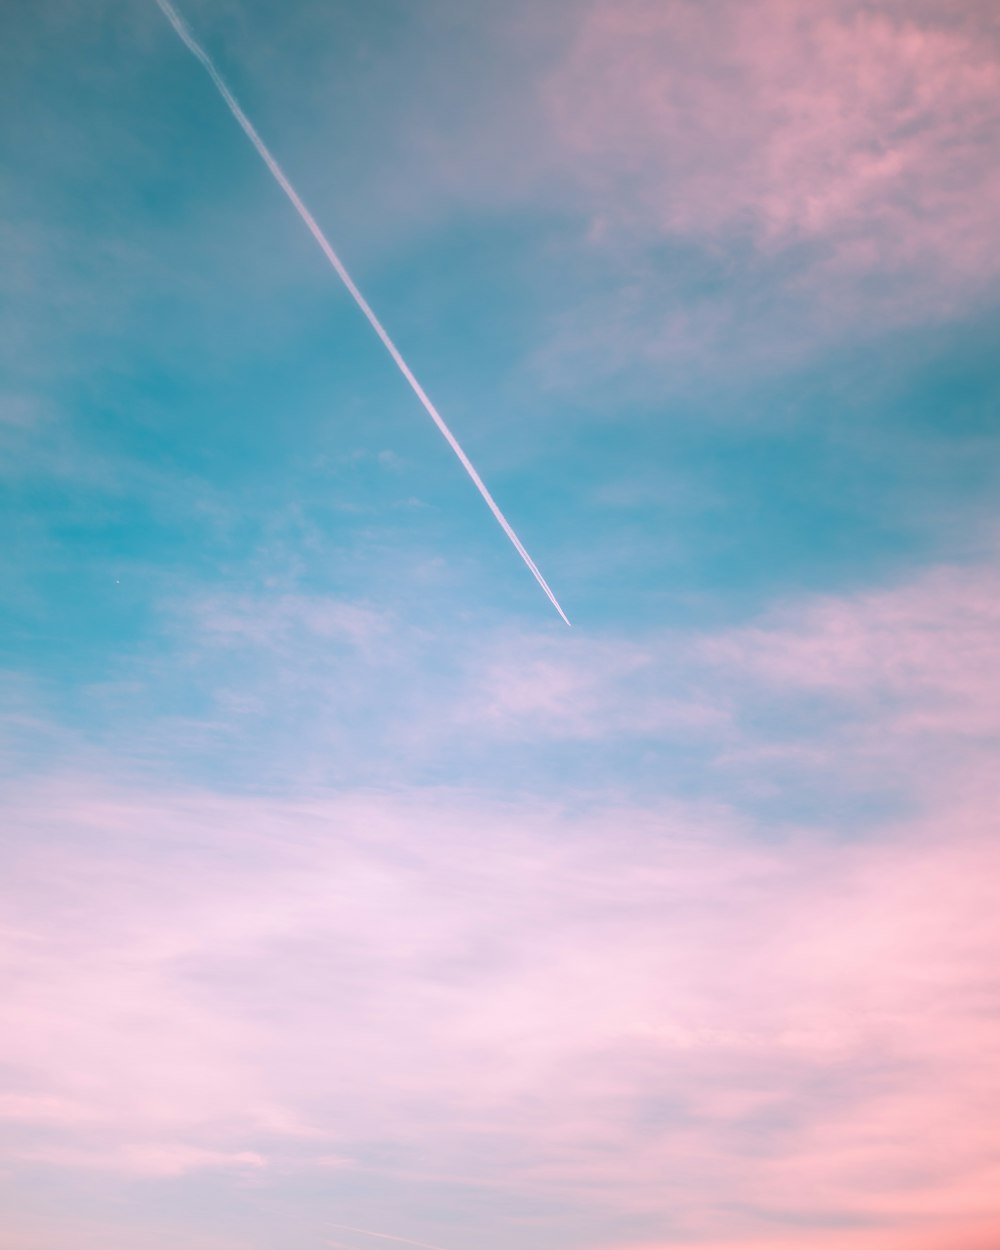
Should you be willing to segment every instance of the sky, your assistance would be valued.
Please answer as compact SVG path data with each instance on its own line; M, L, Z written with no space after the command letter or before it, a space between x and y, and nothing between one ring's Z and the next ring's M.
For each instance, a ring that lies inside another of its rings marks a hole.
M213 87L152 0L39 0L0 12L0 1144L0 1250L362 1250L413 1243L441 1250L994 1250L1000 1242L1000 768L1000 20L988 0L368 0L183 0L183 13L476 466L574 624L560 620Z

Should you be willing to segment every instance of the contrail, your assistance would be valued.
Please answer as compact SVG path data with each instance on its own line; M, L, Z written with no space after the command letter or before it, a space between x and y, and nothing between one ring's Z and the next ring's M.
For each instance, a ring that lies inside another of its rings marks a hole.
M328 1226L345 1231L350 1231L367 1236L423 1248L421 1250L443 1250L439 1247L407 1238L355 1227L338 1224L327 1221Z
M309 211L231 92L209 56L197 41L182 18L167 0L155 1L185 45L203 66L234 117L249 139L378 336L419 400L453 450L498 522L565 623L571 624L551 589L497 504L456 438L422 387Z

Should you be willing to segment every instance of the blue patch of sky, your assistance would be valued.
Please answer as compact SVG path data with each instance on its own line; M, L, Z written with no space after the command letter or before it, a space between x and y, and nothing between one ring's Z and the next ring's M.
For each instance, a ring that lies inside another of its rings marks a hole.
M18 391L47 414L16 443L4 517L16 591L7 600L2 663L46 683L81 728L210 713L221 673L254 692L254 665L235 657L198 669L183 652L170 614L199 594L303 592L357 600L431 632L422 670L454 686L475 633L502 623L543 628L550 610L203 76L156 14L121 25L46 24L41 12L20 22L6 85L27 124L6 127L8 246L27 267L4 316L23 334L9 364ZM269 138L482 471L580 628L621 637L664 625L695 627L745 620L778 598L858 588L973 549L989 525L997 482L995 318L896 332L772 373L741 369L648 375L639 394L619 375L550 387L534 372L530 357L562 312L600 293L610 265L579 246L580 222L556 206L512 213L414 184L414 222L406 224L408 183L388 179L379 161L398 155L406 92L385 96L395 73L411 86L426 122L459 107L469 71L441 65L430 37L437 20L483 61L483 29L444 5L419 20L396 5L296 9L298 21L281 22L262 4L207 32ZM622 775L706 788L698 746L676 741L510 746L501 766L522 779ZM684 297L716 296L749 278L691 249L658 247L640 258ZM253 717L191 751L219 773L259 772ZM375 683L354 695L390 751L401 700ZM308 700L285 708L268 748L281 761L310 715ZM421 762L421 780L452 780L464 767L459 760ZM492 744L466 745L465 766L478 776ZM343 778L358 766L351 751L325 775ZM125 689L105 703L93 689ZM322 104L314 127L296 125ZM126 692L144 667L139 696Z

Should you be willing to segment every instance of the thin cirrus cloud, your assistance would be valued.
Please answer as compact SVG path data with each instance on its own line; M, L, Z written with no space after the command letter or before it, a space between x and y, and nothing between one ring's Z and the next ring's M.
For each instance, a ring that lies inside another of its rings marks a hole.
M94 717L128 716L133 703L144 718L141 737L167 751L246 749L244 765L278 776L300 776L310 759L328 772L333 759L355 761L354 777L382 785L390 777L416 780L425 764L448 757L480 778L503 778L518 759L532 769L562 750L586 761L593 782L606 781L651 750L673 771L681 766L668 752L679 744L707 769L702 785L793 767L818 777L852 761L844 786L858 782L892 791L953 783L956 769L979 774L1000 731L994 694L1000 681L997 574L991 559L976 565L931 567L896 584L847 594L790 597L735 626L583 634L565 643L526 629L483 629L454 641L443 664L437 639L422 622L331 596L297 593L197 595L170 603L166 638L174 658L151 667L143 651L124 662L118 680L91 692ZM182 675L198 681L204 715L198 726L164 716L150 723L145 708L163 703Z
M589 210L593 249L634 254L630 280L612 298L607 291L557 319L542 362L557 376L564 354L583 369L588 352L614 371L642 361L715 358L724 345L729 363L786 362L857 329L934 321L979 305L997 287L997 221L1000 205L996 155L1000 123L1000 54L985 10L974 6L867 4L844 0L822 6L790 0L705 4L628 0L588 6L541 89L553 162ZM675 263L666 275L656 250L666 244L692 247L704 257L707 291L684 284L684 266ZM726 299L711 296L724 273Z
M468 407L483 457L586 595L585 628L561 633L508 595L473 520L465 534L406 504L434 468L358 329L316 272L302 236L177 47L152 4L81 21L74 5L55 0L19 15L10 66L26 120L14 137L16 305L8 317L14 381L0 408L10 513L0 725L0 1247L9 1250L276 1250L418 1242L460 1250L993 1250L1000 1227L997 923L1000 625L987 317L963 333L995 286L997 51L986 4L718 2L416 7L193 2L207 43L369 284L401 311L401 342ZM540 391L530 368L545 355L587 406ZM527 462L561 465L541 492Z
M726 629L655 631L626 640L582 639L577 645L555 648L548 639L488 644L469 666L467 697L461 705L460 719L500 735L542 734L570 738L641 738L673 729L702 737L706 749L732 761L769 749L778 756L783 742L797 759L805 742L840 759L846 751L861 769L881 766L895 775L924 751L933 757L920 773L926 783L956 767L977 767L1000 735L996 695L1000 682L1000 583L993 560L965 566L932 566L898 584L841 595L801 596L770 607L756 618ZM762 723L760 713L770 708L770 724ZM819 713L824 706L837 715L832 719Z
M811 1231L806 1235L786 1232L757 1241L724 1242L710 1241L672 1245L669 1250L771 1250L777 1246L782 1250L991 1250L995 1242L995 1232L988 1223L971 1222L959 1228L950 1225L947 1230L925 1233L910 1229L900 1234L886 1229L873 1233L854 1230L830 1234ZM661 1243L646 1243L624 1246L620 1250L665 1250Z
M863 839L787 821L780 836L723 798L643 804L591 797L567 811L550 798L396 786L305 798L239 798L177 785L157 790L57 774L9 794L4 823L19 834L8 870L0 1059L17 1087L2 1103L6 1164L18 1177L55 1169L108 1178L231 1176L245 1193L268 1192L290 1174L323 1174L333 1207L315 1199L297 1215L314 1231L348 1201L358 1225L383 1227L361 1189L401 1195L414 1182L443 1193L469 1246L494 1244L470 1208L469 1194L501 1191L514 1227L559 1230L532 1206L554 1192L606 1222L623 1206L650 1225L649 1246L801 1244L803 1223L821 1246L880 1249L962 1235L968 1221L997 1225L996 1016L996 802L987 748L999 729L981 693L996 682L995 574L983 568L938 570L883 592L802 601L741 628L689 637L676 665L695 665L706 698L729 690L730 721L703 748L760 769L754 748L797 749L798 729L754 731L756 701L827 697L853 708L853 720L811 734L836 787L875 769L892 785L920 765L906 811L869 823ZM362 659L372 619L314 605L300 634L277 604L272 640L259 619L251 643L307 667L336 640ZM460 728L495 744L505 715L544 738L569 732L557 707L573 688L571 672L527 705L525 692ZM638 730L606 709L635 700L614 686L666 661L653 647L606 665L589 713L610 746ZM211 616L231 641L238 620L214 603ZM596 655L578 661L593 676Z
M511 1214L550 1186L604 1215L622 1203L675 1227L675 1238L733 1235L804 1218L822 1230L825 1210L917 1229L955 1211L996 1219L995 1021L979 1009L996 988L991 883L999 867L990 813L938 813L858 847L808 834L778 847L761 844L743 819L695 805L666 816L627 808L595 810L583 821L514 804L489 806L460 795L360 795L304 804L226 800L194 792L150 796L49 779L45 817L31 792L15 796L6 820L34 834L11 880L3 987L3 1063L27 1093L5 1106L7 1165L20 1174L40 1167L156 1178L224 1169L266 1179L316 1167L376 1179L383 1193L422 1175L504 1187ZM733 1208L754 1212L734 1227Z
M996 140L1000 67L997 49L972 30L949 24L943 7L934 22L892 5L862 5L846 0L819 8L789 0L767 0L749 5L646 4L640 1L592 8L582 23L571 52L550 83L550 106L565 144L594 162L594 176L632 171L641 194L639 205L662 230L707 236L736 229L774 246L842 230L878 236L900 250L881 259L886 264L919 247L911 234L889 239L887 226L945 230L964 221L947 213L979 213L979 228L991 238L990 210L997 190L994 172L982 162ZM960 231L941 260L968 269L980 256L983 236ZM938 248L949 241L935 234Z
M567 146L595 162L595 174L632 172L639 186L641 207L662 230L705 236L740 229L773 246L841 231L882 238L897 250L872 262L891 263L921 250L918 229L927 229L939 260L969 271L992 232L991 213L997 190L994 173L982 159L995 144L1000 63L996 48L969 29L920 17L892 5L861 6L851 0L822 7L777 0L742 6L651 5L640 2L592 8L580 27L573 49L548 88L557 129ZM978 234L968 234L969 214L977 214ZM891 239L889 229L907 226L901 238Z

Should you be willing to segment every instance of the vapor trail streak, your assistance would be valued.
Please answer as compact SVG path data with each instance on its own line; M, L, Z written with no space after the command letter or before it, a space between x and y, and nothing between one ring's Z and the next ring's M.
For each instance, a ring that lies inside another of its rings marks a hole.
M543 590L566 624L571 623L544 578L497 504L459 443L424 390L294 188L231 92L209 56L195 39L184 21L167 0L155 1L183 42L204 68L235 118L249 139L378 336L419 400L451 447L500 525Z
M350 1231L367 1236L423 1248L421 1250L443 1250L439 1247L407 1238L355 1227L338 1224L327 1221L328 1226L346 1231Z

